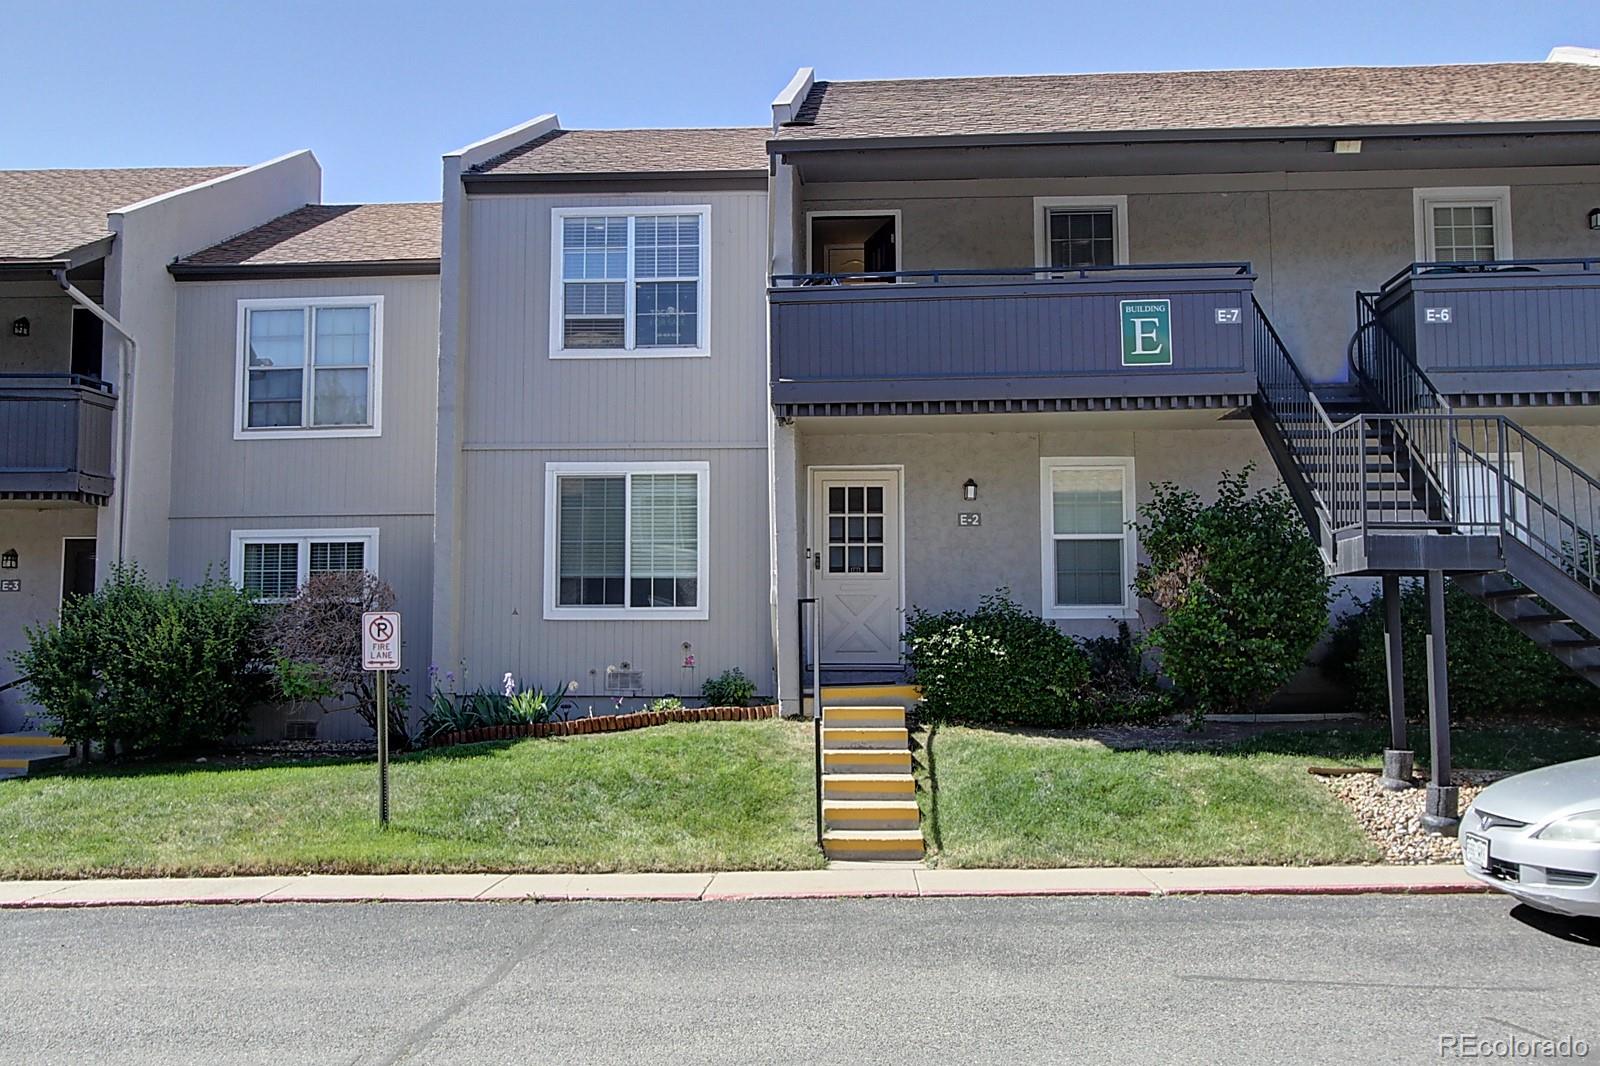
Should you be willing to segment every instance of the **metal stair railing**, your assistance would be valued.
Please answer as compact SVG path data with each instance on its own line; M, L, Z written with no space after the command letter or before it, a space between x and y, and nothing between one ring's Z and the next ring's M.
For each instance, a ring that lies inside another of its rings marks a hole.
M1318 525L1326 532L1334 528L1333 515L1337 512L1339 450L1335 447L1339 426L1335 424L1298 367L1258 301L1252 296L1254 315L1253 353L1257 378L1257 400L1269 416L1300 475L1310 489Z

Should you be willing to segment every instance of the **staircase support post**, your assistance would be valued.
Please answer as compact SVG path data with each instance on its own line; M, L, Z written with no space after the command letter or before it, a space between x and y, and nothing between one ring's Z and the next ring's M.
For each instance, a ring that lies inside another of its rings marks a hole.
M1449 702L1444 600L1444 576L1441 570L1428 570L1425 577L1428 618L1427 668L1429 689L1430 775L1422 821L1424 828L1440 834L1453 833L1459 824L1458 789L1451 784L1451 759Z
M1407 733L1403 667L1403 644L1400 575L1386 573L1382 578L1382 592L1385 616L1385 653L1390 733L1390 742L1383 754L1383 772L1380 782L1383 787L1392 791L1413 787L1414 755L1407 742Z

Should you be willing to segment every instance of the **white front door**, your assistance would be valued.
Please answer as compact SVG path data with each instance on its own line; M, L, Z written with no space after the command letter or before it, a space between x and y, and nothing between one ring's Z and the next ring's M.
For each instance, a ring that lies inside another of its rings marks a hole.
M813 592L818 602L823 665L895 665L901 661L901 598L900 487L898 470L815 470L811 486L811 557Z

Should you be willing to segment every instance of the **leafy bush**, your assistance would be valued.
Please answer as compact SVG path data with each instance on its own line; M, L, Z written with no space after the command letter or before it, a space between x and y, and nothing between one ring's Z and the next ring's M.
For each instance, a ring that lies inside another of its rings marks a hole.
M932 719L1055 727L1079 724L1082 716L1080 700L1091 673L1088 654L1074 640L1051 623L1025 610L1011 599L1007 589L983 596L976 611L929 612L913 608L908 619L906 638L908 660L923 695L922 713Z
M375 733L377 721L377 676L362 669L360 620L364 612L394 610L396 596L388 584L367 571L349 571L313 574L292 600L271 611L264 635L272 656L281 696L289 700L315 703L329 711L328 703L349 704ZM390 743L400 751L413 745L409 724L409 689L390 678L388 710Z
M136 565L114 567L108 581L96 592L66 600L57 623L27 629L28 647L12 654L19 671L29 678L30 697L43 707L55 730L72 742L99 741L113 752L142 753L212 745L245 730L247 709L268 694L270 686L261 640L261 612L251 598L226 582L208 579L196 586L153 586Z
M495 692L481 686L473 691L459 694L442 690L434 680L429 707L419 727L419 739L431 740L444 734L500 725L536 724L552 720L565 694L564 687L551 690L526 688L518 690L511 674L506 673L502 692Z
M684 705L680 699L675 697L662 697L651 701L647 707L648 711L657 713L682 709Z
M1171 695L1158 684L1157 673L1146 668L1140 643L1133 638L1126 623L1118 622L1118 635L1085 639L1079 642L1090 660L1090 678L1079 697L1079 716L1085 724L1112 722L1133 722L1160 717L1171 710Z
M1170 483L1154 485L1151 498L1139 508L1138 536L1149 561L1140 567L1135 583L1138 593L1160 606L1166 617L1146 633L1145 645L1162 650L1161 667L1196 718L1208 712L1238 712L1254 708L1295 673L1326 626L1330 584L1319 553L1289 497L1281 488L1250 491L1248 466L1238 474L1222 474L1215 502L1205 504L1197 494Z
M756 694L756 684L737 668L730 668L722 673L705 681L702 686L701 695L706 706L740 707L747 706Z
M1594 707L1594 689L1472 596L1447 582L1445 592L1446 638L1451 710L1458 718L1540 710L1561 710ZM1338 623L1325 667L1329 675L1349 686L1359 706L1375 713L1387 713L1387 697L1383 601L1379 592ZM1402 582L1401 603L1407 715L1424 718L1427 710L1426 652L1427 610L1425 587L1417 581Z

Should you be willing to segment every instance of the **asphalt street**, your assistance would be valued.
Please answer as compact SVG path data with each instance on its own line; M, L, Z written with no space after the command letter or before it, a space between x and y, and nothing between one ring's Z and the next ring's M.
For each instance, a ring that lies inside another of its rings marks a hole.
M0 1063L275 1064L755 1062L1268 1063L1452 1061L1442 1037L1585 1039L1591 1061L1600 1061L1600 925L1541 919L1500 896L1365 897L913 899L722 903L528 903L208 906L0 912Z

